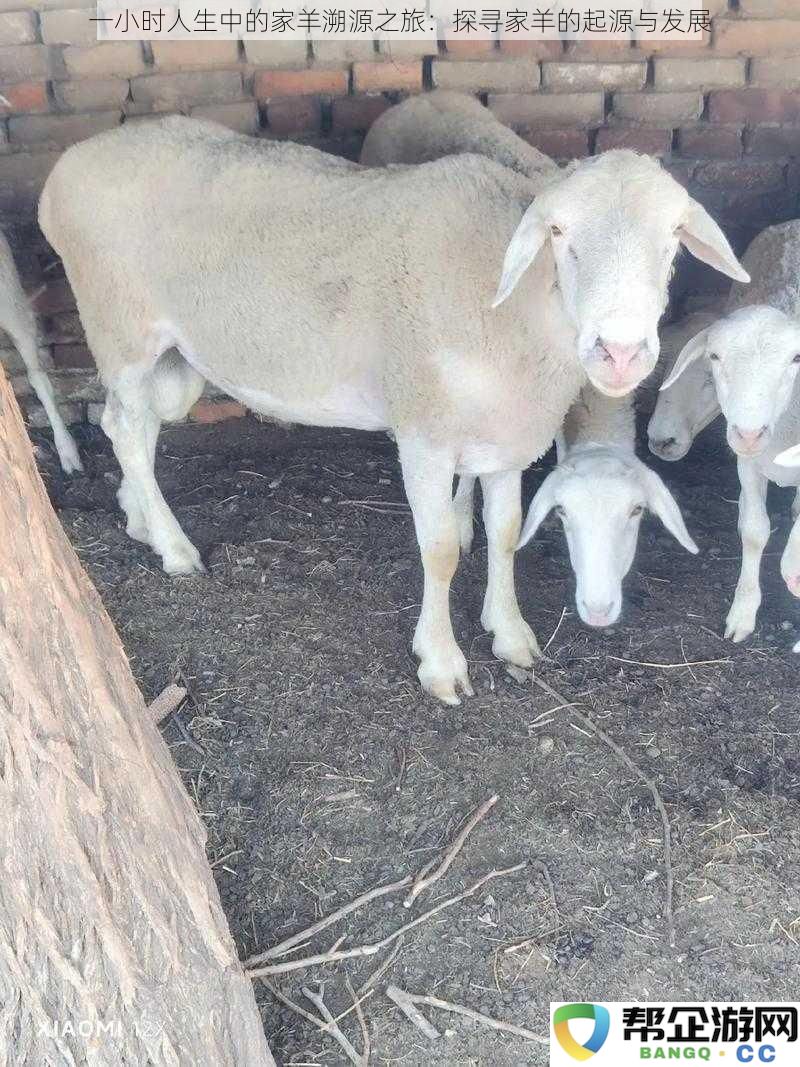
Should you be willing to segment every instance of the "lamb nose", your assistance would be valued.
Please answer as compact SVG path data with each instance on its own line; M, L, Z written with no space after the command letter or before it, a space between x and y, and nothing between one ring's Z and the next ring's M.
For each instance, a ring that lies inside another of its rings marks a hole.
M766 425L754 430L744 430L736 425L733 428L737 437L742 443L748 447L752 447L757 444L767 431L768 426Z
M607 341L598 336L597 343L598 347L603 350L605 354L604 359L611 362L618 371L624 372L633 361L638 358L647 345L644 341L632 344L623 344Z

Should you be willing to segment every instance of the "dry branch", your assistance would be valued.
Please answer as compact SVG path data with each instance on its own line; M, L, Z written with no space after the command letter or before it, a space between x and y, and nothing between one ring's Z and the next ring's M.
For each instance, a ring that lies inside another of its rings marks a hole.
M668 943L671 948L675 948L675 932L673 906L673 891L674 877L671 858L671 831L668 814L657 786L631 759L623 749L588 716L576 710L573 703L571 714L580 719L589 730L607 745L629 769L638 778L645 784L652 794L655 806L660 815L663 831L665 882L665 921ZM533 675L532 682L562 705L566 705L565 698L544 681Z
M303 994L317 1006L323 1017L321 1018L308 1011L284 994L265 978L260 979L274 997L292 1011L311 1023L323 1032L334 1038L343 1050L355 1067L367 1067L369 1061L360 1056L338 1026L337 1022L324 1004L321 994L315 994L306 987L302 987Z
M468 889L438 904L397 929L383 939L375 943L362 945L349 949L322 953L308 957L278 963L252 967L245 965L246 973L252 978L285 973L314 966L336 962L342 960L373 955L412 929L444 910L475 894L488 881L517 872L527 866L524 861L509 868L491 871L484 875Z
M395 882L369 890L311 926L293 935L276 945L245 960L243 966L248 973L266 961L284 955L297 945L306 941L332 924L373 900L404 887L411 881L412 876L408 875ZM281 973L265 971L262 973Z
M416 1008L416 1004L422 1004L460 1015L495 1030L506 1032L540 1044L549 1045L549 1038L523 1027L502 1021L469 1008L442 1000L434 996L412 994L391 984L386 990L387 994L412 1022L420 1028L430 1039L439 1038L439 1033Z
M499 795L494 794L485 801L473 814L462 829L446 852L440 864L431 871L432 864L427 865L416 877L409 893L402 904L406 908L410 908L419 894L446 874L455 858L463 847L467 838L476 825L480 822L496 803Z

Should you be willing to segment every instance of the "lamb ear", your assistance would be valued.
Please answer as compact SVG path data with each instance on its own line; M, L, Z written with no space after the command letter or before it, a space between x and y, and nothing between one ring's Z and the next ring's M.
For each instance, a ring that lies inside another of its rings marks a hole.
M545 479L535 494L531 502L516 548L520 549L529 542L555 504L553 489L553 477L555 472L551 472Z
M513 235L505 254L502 273L497 292L492 303L492 308L496 308L511 294L525 271L531 264L542 247L548 235L548 229L538 213L535 201L526 211Z
M787 449L775 456L773 461L776 465L788 467L800 466L800 443Z
M710 327L706 327L686 343L676 359L670 371L662 383L659 391L663 391L669 388L680 376L687 367L705 353Z
M687 551L693 554L697 554L699 549L686 528L679 506L659 476L642 464L648 505L651 511L658 516L665 527Z
M691 198L689 210L685 221L678 231L678 235L682 244L697 258L737 281L746 283L750 281L750 277L739 262L722 230L701 205Z

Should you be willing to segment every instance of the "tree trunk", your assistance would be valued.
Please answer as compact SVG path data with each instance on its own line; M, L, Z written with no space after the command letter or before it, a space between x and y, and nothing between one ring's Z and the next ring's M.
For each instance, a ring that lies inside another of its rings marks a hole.
M136 1067L274 1067L249 981L243 974L204 852L205 833L133 678L117 633L61 528L47 498L17 406L5 377L0 373L0 1065Z

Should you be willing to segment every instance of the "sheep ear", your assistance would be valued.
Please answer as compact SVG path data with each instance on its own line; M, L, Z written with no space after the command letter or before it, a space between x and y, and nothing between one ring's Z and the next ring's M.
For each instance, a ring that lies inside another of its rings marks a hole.
M554 505L552 472L543 482L532 499L516 548L520 549L530 541Z
M664 391L674 384L687 367L698 359L705 353L710 327L707 327L691 338L681 350L670 371L662 383L659 391Z
M750 277L739 262L722 230L700 204L691 198L687 218L677 233L682 244L697 258L737 281L746 283L750 281Z
M645 474L645 482L648 506L653 513L657 515L665 527L688 552L696 555L699 551L698 547L690 535L685 525L679 506L659 476L653 471L643 466Z
M548 230L537 210L535 201L526 211L513 236L505 254L502 273L497 292L492 303L492 308L496 308L511 294L525 271L531 264L542 247L548 235Z
M791 447L783 451L774 457L773 461L776 465L788 467L800 466L800 444Z

